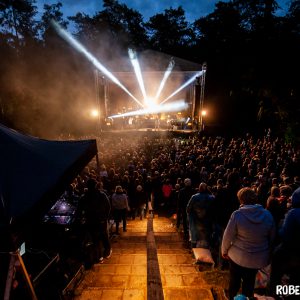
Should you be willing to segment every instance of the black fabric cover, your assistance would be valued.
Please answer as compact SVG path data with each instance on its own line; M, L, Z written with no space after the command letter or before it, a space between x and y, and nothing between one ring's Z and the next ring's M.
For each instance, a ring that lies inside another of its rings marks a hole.
M40 213L45 213L63 192L66 187L96 154L97 150L96 140L64 141L53 141L45 140L22 134L16 131L0 125L0 225L6 225L11 224L14 219L30 218L34 218Z

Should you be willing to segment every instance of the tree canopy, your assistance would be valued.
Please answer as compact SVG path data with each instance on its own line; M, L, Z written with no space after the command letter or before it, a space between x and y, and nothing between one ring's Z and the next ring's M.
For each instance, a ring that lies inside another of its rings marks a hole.
M298 117L300 108L298 71L300 66L300 0L291 0L286 15L277 15L278 3L274 0L243 0L219 1L212 12L191 22L187 18L183 7L170 7L152 16L146 22L141 13L116 0L103 0L103 8L90 15L79 12L73 16L65 17L62 12L63 4L59 2L55 4L45 4L42 14L38 13L35 0L2 0L0 4L0 53L1 57L0 66L0 122L15 127L32 134L38 134L44 136L64 132L81 131L85 133L83 124L91 126L83 114L78 116L79 107L93 105L95 94L93 68L83 57L64 42L50 25L50 20L54 19L62 26L67 29L97 57L113 62L116 55L126 55L128 47L141 51L151 49L199 63L206 62L208 66L205 96L205 102L215 113L211 122L229 129L254 130L271 126L282 133L299 130Z

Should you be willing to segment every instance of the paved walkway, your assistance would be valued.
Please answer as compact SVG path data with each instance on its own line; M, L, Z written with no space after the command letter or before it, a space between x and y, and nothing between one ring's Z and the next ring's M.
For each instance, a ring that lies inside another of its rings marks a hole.
M121 234L120 236L113 238L112 243L113 252L110 259L105 260L103 264L95 264L91 270L86 271L84 279L75 291L75 300L116 300L120 299L125 300L129 299L134 300L146 300L149 293L147 295L147 227L148 219L140 220L128 221L127 232ZM225 272L214 270L199 271L199 266L195 264L195 261L192 254L185 244L181 236L176 230L171 220L167 218L155 216L153 220L153 229L159 266L158 276L160 276L163 292L162 296L166 300L176 299L181 300L210 300L219 299L224 300L223 289L227 283L226 274ZM150 276L148 267L148 285Z

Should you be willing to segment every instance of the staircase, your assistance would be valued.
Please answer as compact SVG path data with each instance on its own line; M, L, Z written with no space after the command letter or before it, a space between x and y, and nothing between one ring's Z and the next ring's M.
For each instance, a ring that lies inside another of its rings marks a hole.
M136 220L129 220L127 226L127 231L118 236L112 238L113 255L102 264L95 264L92 269L85 272L84 278L75 291L75 300L115 300L119 299L146 300L158 300L162 299L169 300L194 300L204 300L225 299L223 290L228 281L226 272L211 269L205 270L201 266L196 264L193 255L169 218L160 217L156 215L152 223L152 219ZM153 242L149 242L149 230L153 229L154 237ZM156 248L151 250L153 243ZM158 261L159 267L155 268ZM148 240L147 237L147 227L148 229Z

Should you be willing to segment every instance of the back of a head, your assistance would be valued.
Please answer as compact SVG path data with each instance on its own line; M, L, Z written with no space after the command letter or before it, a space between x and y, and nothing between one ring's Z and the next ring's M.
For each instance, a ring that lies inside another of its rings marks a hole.
M252 189L248 187L247 187L240 189L237 194L237 196L239 200L240 204L247 205L252 205L257 203L258 202L258 198L256 192Z
M117 187L116 185L115 192L116 193L123 193L123 189L122 186L118 185Z
M275 186L274 186L271 188L270 195L274 197L279 197L280 195L280 191L279 187Z
M288 185L284 185L280 187L280 195L286 197L290 197L292 194L292 188Z
M189 178L185 178L184 183L185 186L187 187L191 186L191 179Z
M200 193L207 192L207 184L203 182L201 182L199 186L199 191Z
M296 183L300 181L300 176L295 176L294 179L295 184Z
M88 178L87 185L88 190L95 190L97 182L95 179L91 178L89 180Z
M223 180L222 179L218 179L217 182L217 184L222 184L223 186Z
M288 185L292 183L292 181L290 177L284 177L283 180L284 185Z

